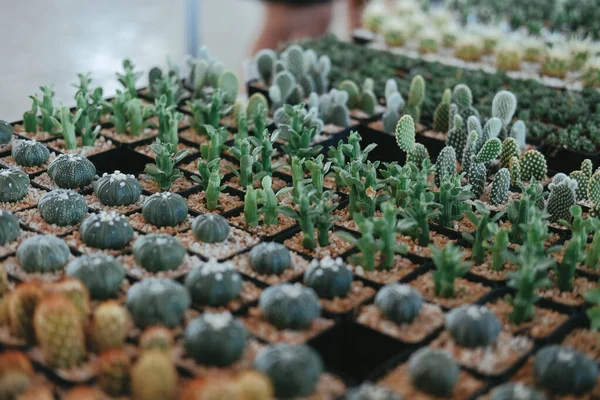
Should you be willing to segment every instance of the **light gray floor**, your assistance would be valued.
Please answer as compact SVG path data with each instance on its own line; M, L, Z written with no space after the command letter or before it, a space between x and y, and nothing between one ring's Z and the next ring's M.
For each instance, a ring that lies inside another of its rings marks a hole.
M164 65L168 54L173 60L182 61L185 52L184 25L185 0L0 0L0 48L2 55L0 66L0 119L11 121L21 119L23 112L29 109L31 102L28 96L37 92L39 86L54 84L57 99L70 106L75 89L70 85L76 82L78 72L92 72L96 84L103 86L106 94L112 94L118 86L114 74L121 69L121 60L129 56L139 69L145 71L156 65ZM200 21L201 39L228 68L241 75L242 61L248 56L247 51L261 26L263 6L258 0L200 0L201 6ZM344 34L344 4L337 4L332 30L339 34Z

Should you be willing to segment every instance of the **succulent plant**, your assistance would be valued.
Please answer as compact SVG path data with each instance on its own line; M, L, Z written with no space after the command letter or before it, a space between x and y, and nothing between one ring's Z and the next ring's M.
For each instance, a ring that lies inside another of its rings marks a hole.
M501 385L492 390L490 394L490 400L511 400L517 398L525 400L547 400L547 397L542 393L531 387L526 385L521 382L514 383L510 382Z
M493 205L499 205L503 203L507 200L508 193L510 186L510 172L505 168L501 168L496 174L493 182L491 187L490 198L490 203Z
M542 153L536 150L528 150L520 156L521 172L523 180L530 180L534 178L539 181L545 179L547 175L547 167L546 160Z
M320 119L318 109L318 104L309 106L308 110L302 105L293 106L289 105L285 105L277 109L273 115L273 121L279 132L279 137L285 140L289 140L291 136L290 130L294 130L297 134L301 134L311 136L311 139L315 137L321 133L324 127L324 122ZM258 137L260 132L255 128L254 136ZM261 136L265 129L260 134ZM311 97L314 98L316 94Z
M594 331L600 330L600 289L596 288L587 291L584 295L584 297L587 303L591 304L586 313L590 321L590 328Z
M146 222L158 227L169 226L174 227L184 222L187 217L188 207L185 198L175 193L168 192L154 194L146 198L142 207L142 214Z
M192 224L192 230L196 238L200 241L206 243L218 243L226 240L230 233L230 227L227 219L217 214L202 214L195 218Z
M445 175L439 187L439 191L437 201L440 207L437 222L444 227L451 228L454 222L462 219L464 215L471 207L465 202L473 197L470 184L464 185L462 183L464 173L460 175Z
M96 175L96 168L88 159L83 156L70 154L61 154L52 161L48 167L47 173L55 184L60 188L71 189L82 188L92 183Z
M201 263L193 268L187 276L185 280L185 285L189 292L194 303L206 306L218 307L226 305L233 300L238 297L242 290L242 279L232 263L228 262L218 262L215 258L211 258L207 262Z
M349 198L348 209L350 217L353 218L359 213L365 217L370 217L374 215L377 204L381 203L386 198L377 192L384 187L383 183L377 178L377 170L379 166L379 161L373 162L369 161L363 162L361 160L355 159L343 169L339 169L338 167L334 167L334 171L338 174L339 178L344 185L349 188Z
M8 320L11 335L24 339L28 343L33 345L36 341L33 320L34 313L38 304L44 295L42 285L37 281L31 281L18 284L12 293L8 296L7 307Z
M555 176L549 185L550 193L547 204L547 210L550 222L557 222L560 220L570 221L572 218L570 212L570 207L576 203L576 191L578 183L573 179L566 177L561 180L557 180Z
M44 286L45 295L57 294L66 297L75 307L84 327L87 325L89 315L91 307L89 291L83 282L78 279L71 277L64 277L59 280L50 284Z
M137 327L144 329L156 324L161 324L167 327L172 328L178 325L181 321L185 312L189 307L191 303L191 299L189 293L183 285L179 283L168 279L154 278L147 278L132 285L127 294L126 305Z
M0 202L16 202L22 199L27 195L30 183L28 175L20 169L16 168L8 168L0 170Z
M585 267L593 271L599 270L600 262L600 231L599 222L597 218L592 218L590 225L590 229L594 231L594 235L587 252L584 262Z
M11 154L18 165L28 167L44 165L49 159L50 155L48 148L43 144L34 140L22 140L12 147Z
M460 346L469 348L486 347L492 344L497 338L501 330L501 324L497 316L486 307L477 305L464 305L450 311L446 317L445 327L452 337L455 342Z
M398 324L411 324L417 317L421 311L423 299L420 293L410 286L405 284L394 283L387 285L380 289L375 298L375 304L381 313L388 319Z
M57 189L43 194L38 203L38 209L42 217L47 223L60 226L66 226L79 224L88 212L88 207L85 199L81 194L69 189Z
M540 71L542 75L562 79L566 78L569 68L569 64L571 56L565 45L560 44L556 44L553 48L547 49L546 54L541 64Z
M15 350L6 350L0 357L0 369L1 373L0 382L0 397L7 399L21 398L31 387L35 385L34 380L34 371L30 361L22 352Z
M277 60L277 54L271 49L262 49L256 53L253 59L256 71L258 72L260 80L266 84L270 84L274 71L275 63Z
M144 74L139 71L135 71L135 65L128 58L122 61L123 73L116 73L117 78L119 82L128 92L133 98L137 97L136 82Z
M136 240L133 246L132 251L136 261L140 265L146 270L152 272L166 271L175 269L180 266L183 261L186 254L186 250L182 243L177 238L167 234L162 234L152 233L141 237Z
M69 369L80 365L86 356L84 328L77 309L69 299L60 295L52 295L43 298L36 307L33 321L36 337L48 365L54 368Z
M118 396L126 394L129 389L131 360L129 355L121 348L112 348L100 354L96 362L97 378L98 386L106 393L112 396Z
M408 234L418 241L419 245L424 246L429 245L430 236L429 221L433 221L437 219L439 214L439 210L437 210L437 205L434 201L435 196L433 192L425 191L412 198L405 208L399 212L401 217L397 227L399 231Z
M347 295L351 287L353 276L348 266L343 262L341 258L333 259L328 256L320 260L314 259L304 274L303 281L306 286L312 288L320 298L333 299L337 297L343 298Z
M438 156L435 168L435 175L436 185L440 186L442 181L447 177L454 178L456 171L456 156L455 149L450 146L445 146L440 152Z
M51 119L53 117L57 114L57 110L54 107L54 97L55 93L52 86L42 86L40 89L42 93L42 99L39 98L37 94L29 97L32 99L32 108L30 111L26 111L23 116L24 126L26 132L37 133L39 129L44 132L52 134L56 134L56 128ZM38 116L38 110L41 115L42 116Z
M475 203L476 213L471 210L467 210L463 213L476 228L475 235L468 232L462 234L463 238L473 245L472 252L472 258L475 264L481 264L485 260L486 250L488 248L490 239L495 235L498 230L498 221L504 217L504 212L500 212L491 217L490 212L485 205L485 204L477 200Z
M184 335L184 345L187 353L198 363L204 365L224 367L233 364L242 358L247 345L248 334L246 329L242 323L236 319L228 312L222 313L206 313L190 322L187 326Z
M408 369L411 380L414 387L423 392L436 396L448 396L452 394L458 381L460 373L460 368L450 355L444 351L425 347L419 350L412 355L408 362Z
M393 133L395 130L398 122L402 116L402 112L406 104L402 96L398 90L396 82L392 79L389 79L386 83L386 111L382 114L383 130L388 133Z
M12 140L14 132L12 125L7 122L3 120L0 120L0 144L8 144Z
M426 86L425 81L421 75L416 75L411 79L411 84L409 89L409 93L406 106L405 111L407 115L411 116L415 124L415 126L420 123L421 115L421 107L425 100L426 96Z
M289 249L280 243L274 242L262 242L251 249L248 260L252 270L259 274L266 275L281 275L286 270L292 266L292 261Z
M314 290L303 286L299 283L294 284L281 284L266 288L260 296L259 307L265 319L279 329L291 329L296 330L303 329L307 329L320 314L321 308L318 297Z
M174 339L172 331L168 328L162 325L154 325L144 330L140 336L139 343L139 347L142 352L144 352L156 350L168 353L171 351L174 345Z
M175 74L164 74L157 68L153 68L149 74L149 90L152 97L156 99L165 96L167 105L172 105L177 106L185 96L185 92L181 86L179 77Z
M521 198L514 200L509 204L507 212L508 218L511 223L510 240L513 243L520 243L522 239L522 233L521 226L525 226L529 225L532 219L532 215L534 208L543 208L544 204L544 197L548 194L543 192L543 186L536 180L534 179L526 186L521 185L522 193Z
M289 104L293 105L300 104L304 98L305 94L292 73L286 70L283 70L278 72L274 75L272 83L269 89L269 97L275 109L280 107L285 104Z
M597 384L599 373L598 367L595 362L585 354L577 350L556 345L551 345L543 348L537 353L533 365L533 373L537 383L544 388L554 393L562 395L571 395L580 396L591 391Z
M103 254L96 254L92 255L82 255L69 263L66 269L67 275L81 280L88 290L92 299L104 300L115 296L119 290L125 277L125 269L123 265L112 256Z
M481 163L473 165L468 174L467 178L471 186L471 190L475 198L480 198L484 192L487 179L487 171L485 165Z
M81 225L79 232L82 240L87 246L93 247L99 249L122 249L127 246L133 237L133 229L125 216L120 215L113 211L107 212L102 210L100 213L91 215L85 219Z
M341 127L348 127L350 122L350 117L347 103L349 97L346 91L339 91L335 89L331 89L329 93L322 94L319 98L318 105L318 110L319 118L322 119L325 124L332 124Z
M142 188L134 175L121 173L117 170L110 174L104 173L99 179L93 182L92 186L98 200L103 204L109 206L117 206L130 205L136 203L139 199L142 192Z
M508 137L508 127L512 120L517 108L517 99L513 92L503 90L495 94L492 103L492 116L499 118L502 122L502 132L501 139Z
M16 255L20 265L25 272L32 273L49 273L56 272L64 268L70 255L70 250L64 240L52 235L37 235L28 238L21 243L17 250Z
M446 298L455 296L455 290L454 283L456 279L466 274L471 266L470 262L463 262L464 256L463 251L451 242L442 249L432 246L430 248L432 252L432 259L436 269L432 273L434 281L436 296L444 297Z
M100 303L94 310L88 330L89 344L94 351L99 354L111 348L118 348L124 345L129 329L129 316L127 310L116 301L110 300Z
M375 399L384 400L401 400L401 397L397 394L383 386L379 386L369 382L365 382L359 386L352 389L347 392L344 398L347 400L377 400Z
M173 398L177 390L178 374L171 355L158 351L149 351L141 354L137 361L133 366L131 370L131 392L133 400L161 400Z
M304 345L293 345L281 343L269 346L260 352L257 356L254 363L254 369L265 374L269 377L274 388L276 398L284 399L298 397L305 397L311 395L314 391L319 380L320 376L324 369L323 364L318 354L308 346Z
M174 166L187 156L188 150L181 150L176 152L176 146L174 146L170 143L163 143L159 137L154 143L149 146L155 157L155 163L147 163L144 170L146 176L157 183L161 191L165 191L169 190L174 182L178 179L183 177L183 172Z
M408 153L412 150L415 144L415 125L414 121L410 115L404 115L399 120L395 130L396 141L400 149Z
M13 241L16 240L20 232L19 221L17 217L9 211L5 210L0 210L0 245L4 245Z
M220 128L220 120L231 113L233 109L232 102L226 101L226 94L221 88L217 88L211 93L204 93L200 98L196 98L186 103L189 108L192 115L191 126L197 133L202 135L208 133L210 127L216 129Z

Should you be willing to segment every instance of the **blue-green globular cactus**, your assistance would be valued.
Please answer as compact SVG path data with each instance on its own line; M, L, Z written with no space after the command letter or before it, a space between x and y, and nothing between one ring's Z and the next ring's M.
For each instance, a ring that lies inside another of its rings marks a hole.
M387 285L380 289L375 298L375 304L381 313L388 319L398 324L411 324L417 317L421 310L423 301L420 293L409 285L405 284L394 283Z
M167 234L153 233L139 237L135 242L132 249L136 262L146 270L150 272L156 272L173 270L180 266L185 258L186 252L185 247L178 238Z
M303 280L305 285L313 289L320 298L333 299L337 297L342 298L346 296L350 290L353 279L353 275L348 266L343 262L341 258L334 259L327 257L320 260L314 259L304 274Z
M226 218L218 214L202 214L195 218L192 224L192 231L197 239L205 243L218 243L226 240L230 233L230 225Z
M188 208L186 199L176 193L166 192L161 193L156 193L146 198L142 206L142 214L145 221L157 227L170 226L174 227L184 222L187 216Z
M50 153L47 147L43 144L34 140L22 140L13 146L11 153L17 164L21 166L31 167L32 166L41 166L47 162L50 156Z
M438 187L445 178L454 176L456 173L456 156L455 149L450 146L445 146L441 151L438 156L435 169L435 180Z
M100 249L122 249L127 246L133 237L133 229L125 216L118 214L114 211L107 212L103 211L99 213L91 215L82 222L80 229L81 240L88 246Z
M236 319L228 312L222 313L206 313L190 322L187 326L184 333L184 345L187 353L198 363L203 365L223 367L228 366L241 359L247 346L248 334L246 329L242 323Z
M92 299L103 300L115 297L121 287L126 274L124 266L112 256L104 254L95 254L93 255L85 255L81 256L69 263L66 269L67 275L74 277L82 281L88 289Z
M8 168L0 170L0 202L16 202L22 199L27 195L30 184L30 180L27 174L18 168Z
M29 273L51 273L64 269L70 255L70 250L64 240L53 235L36 235L24 240L17 249L16 256L22 269Z
M259 307L265 319L279 329L305 329L309 327L316 318L320 315L321 309L320 303L317 295L314 290L303 286L299 283L294 284L281 284L265 289L261 295L259 302Z
M453 393L460 374L460 369L458 365L447 352L426 347L419 350L412 355L408 362L408 368L412 383L414 387L423 392L436 396L448 396Z
M555 176L553 180L549 185L550 193L548 199L546 208L549 215L549 222L557 222L560 220L570 221L572 218L570 212L570 207L576 203L576 192L578 185L577 181L566 176L560 180Z
M347 392L344 398L347 400L403 400L400 396L389 389L383 386L379 386L369 382L366 382L361 385Z
M62 154L51 162L48 168L48 174L55 184L59 187L69 189L81 188L91 184L96 174L96 169L93 163L83 156L70 154Z
M80 194L72 190L66 189L57 189L43 194L38 203L38 209L42 217L47 223L62 226L66 226L79 224L88 212L88 207L85 198Z
M16 240L19 235L20 231L19 221L17 217L9 211L0 209L0 245L4 245L13 241Z
M501 324L497 316L486 307L477 305L465 305L454 309L447 314L445 324L446 329L458 345L469 348L484 347L491 345L497 338L501 330Z
M525 400L548 400L548 398L542 393L531 387L519 382L514 383L510 382L496 387L490 394L490 400L512 400L516 399Z
M499 205L506 201L508 192L510 187L510 173L508 169L502 167L496 174L493 181L491 189L490 198L490 203L493 205Z
M595 387L598 381L599 373L598 367L595 362L585 354L577 350L556 345L543 347L537 354L533 364L533 373L537 383L542 387L554 394L580 396L589 392Z
M268 275L281 275L286 270L292 266L292 260L289 249L280 243L274 242L263 242L252 248L252 249L249 253L249 263L251 268L259 274Z
M134 204L138 201L142 193L142 189L140 184L133 174L124 174L117 170L110 174L105 173L97 180L93 182L93 189L100 202L105 205L112 206L118 206Z
M193 302L205 306L211 306L215 307L224 306L239 296L242 290L242 279L232 263L228 262L219 263L214 257L208 261L194 267L185 280L185 285L191 295Z

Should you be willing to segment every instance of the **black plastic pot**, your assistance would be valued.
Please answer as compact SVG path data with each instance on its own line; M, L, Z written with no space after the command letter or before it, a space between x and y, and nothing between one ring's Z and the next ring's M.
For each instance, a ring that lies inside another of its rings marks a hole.
M102 175L102 173L112 173L117 170L127 174L132 174L136 175L142 172L146 164L154 161L153 159L142 154L138 153L131 149L124 147L120 147L115 149L89 157L89 159L96 167L98 175Z
M552 170L559 171L567 174L573 171L581 169L581 164L585 159L589 159L593 162L594 169L600 167L600 153L589 153L575 152L571 150L563 148L559 148L545 144L537 148L546 158L548 168Z

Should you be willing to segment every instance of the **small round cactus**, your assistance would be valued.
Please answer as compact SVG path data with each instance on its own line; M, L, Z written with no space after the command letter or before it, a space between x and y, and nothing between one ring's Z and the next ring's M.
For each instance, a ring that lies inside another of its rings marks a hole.
M292 266L292 261L289 249L282 244L275 242L263 242L253 247L249 254L249 262L250 266L256 273L264 275L281 275L286 270Z
M174 227L184 222L187 216L188 208L185 198L177 194L169 192L165 192L163 193L156 193L146 198L143 204L142 213L145 221L157 227L169 226Z
M156 324L161 324L171 328L177 326L181 321L185 312L189 307L191 303L190 295L184 286L177 282L168 279L152 278L147 278L134 284L128 291L126 301L127 307L130 312L137 327L144 329Z
M194 268L187 276L185 280L185 285L190 293L194 303L209 306L223 306L235 299L241 293L242 287L242 282L241 277L232 263L228 262L219 263L214 257L207 262L202 263Z
M70 277L65 277L57 281L46 285L44 287L45 294L55 294L65 296L75 307L80 317L81 322L84 327L87 323L91 307L90 300L90 296L86 286L78 279Z
M359 386L348 391L345 396L345 400L403 400L400 396L385 387L376 385L370 382L366 382Z
M52 235L37 235L26 239L21 244L17 250L16 255L20 265L27 273L40 273L55 272L63 269L67 263L70 255L70 251L64 240Z
M528 150L520 156L521 170L523 180L528 181L534 178L539 181L545 179L547 175L547 165L546 160L542 153L536 150Z
M497 387L490 393L490 400L512 400L516 399L523 400L549 400L545 395L530 387L520 382L514 383L508 382Z
M155 325L144 330L140 336L139 343L140 351L144 352L152 350L156 350L166 352L170 352L174 345L174 338L171 330L161 325Z
M321 308L319 300L314 290L304 287L299 283L294 284L281 284L265 289L261 295L259 302L259 307L265 319L279 329L307 329L320 314Z
M148 234L137 239L132 249L136 262L149 272L155 272L173 270L180 266L184 259L186 254L186 249L178 238L165 234Z
M136 203L139 199L142 192L141 186L135 176L122 173L116 170L113 174L105 174L93 183L93 189L99 201L103 204L109 206L122 206Z
M11 124L3 120L0 120L0 144L6 144L10 143L14 133L14 130Z
M107 212L103 211L97 214L94 214L85 219L80 228L80 233L82 241L88 246L100 249L122 249L127 246L133 237L133 229L125 216L120 215L113 211Z
M202 214L195 218L192 224L192 230L196 238L200 241L206 243L217 243L225 241L228 237L230 232L230 227L227 219L217 214Z
M8 243L12 242L17 239L20 231L19 222L17 217L9 211L5 210L0 210L0 245L4 245Z
M375 304L380 311L385 317L398 324L408 324L414 321L420 313L422 306L422 296L417 290L406 284L393 283L387 285L380 289L375 298Z
M66 226L79 224L83 219L88 211L88 207L84 197L80 194L72 190L66 189L57 189L46 193L41 197L38 203L38 209L42 217L47 223L62 226Z
M543 348L538 352L534 360L533 371L536 380L539 385L553 393L563 395L571 395L580 396L591 391L597 385L599 374L599 369L595 362L585 354L577 350L556 345L551 345Z
M72 261L68 265L66 269L67 275L74 277L82 281L88 289L91 297L94 299L102 300L115 297L121 286L126 273L123 265L112 256L103 254L96 254L92 255L83 255Z
M122 347L125 341L128 332L129 324L129 318L127 310L114 300L109 300L98 305L93 313L89 329L89 342L92 348L96 353L100 353L113 347Z
M324 368L321 360L318 354L308 346L304 345L293 345L281 343L269 346L258 354L255 360L254 369L265 374L269 377L274 388L276 398L287 399L285 398L307 397L313 393L319 380L321 374Z
M9 168L0 170L0 202L16 202L23 199L27 194L29 188L30 182L28 175L18 168Z
M8 321L11 334L16 337L24 339L30 344L35 343L35 336L33 324L33 316L37 305L44 295L43 289L40 283L36 281L32 281L19 284L12 293L8 296L7 307Z
M229 312L219 313L220 314L206 313L189 323L184 334L184 344L187 352L197 363L205 365L222 367L230 365L236 362L242 358L247 344L248 334L243 324L232 316Z
M496 174L493 182L491 187L490 200L491 205L499 205L506 201L508 193L510 186L510 173L508 169L502 167Z
M444 351L432 349L427 347L419 350L413 354L409 360L408 367L413 386L423 392L436 396L448 396L453 393L460 374L460 368L450 355Z
M314 259L304 274L304 284L314 290L320 298L332 299L338 297L342 298L346 296L350 290L353 279L353 275L348 266L343 262L341 258L333 259L327 256L321 260Z
M485 306L471 305L465 305L454 309L447 314L445 324L446 329L458 345L469 348L483 347L491 345L497 338L501 330L501 324L497 316Z
M129 388L130 374L130 367L131 363L130 356L121 348L113 348L103 352L98 358L96 362L97 378L98 385L103 391L112 396L121 396L126 394Z
M36 308L33 321L37 340L41 348L47 363L54 368L69 369L80 365L86 356L84 329L77 309L70 300L61 295L51 295L42 299Z
M17 164L25 167L40 166L48 161L50 154L48 149L45 145L34 140L21 140L12 148L11 153Z
M131 370L131 391L133 400L162 400L174 398L177 387L178 376L177 371L170 354L157 351L143 352Z
M48 174L55 184L61 188L72 189L85 187L91 184L96 175L96 167L86 158L80 155L62 154L51 162L48 168Z

